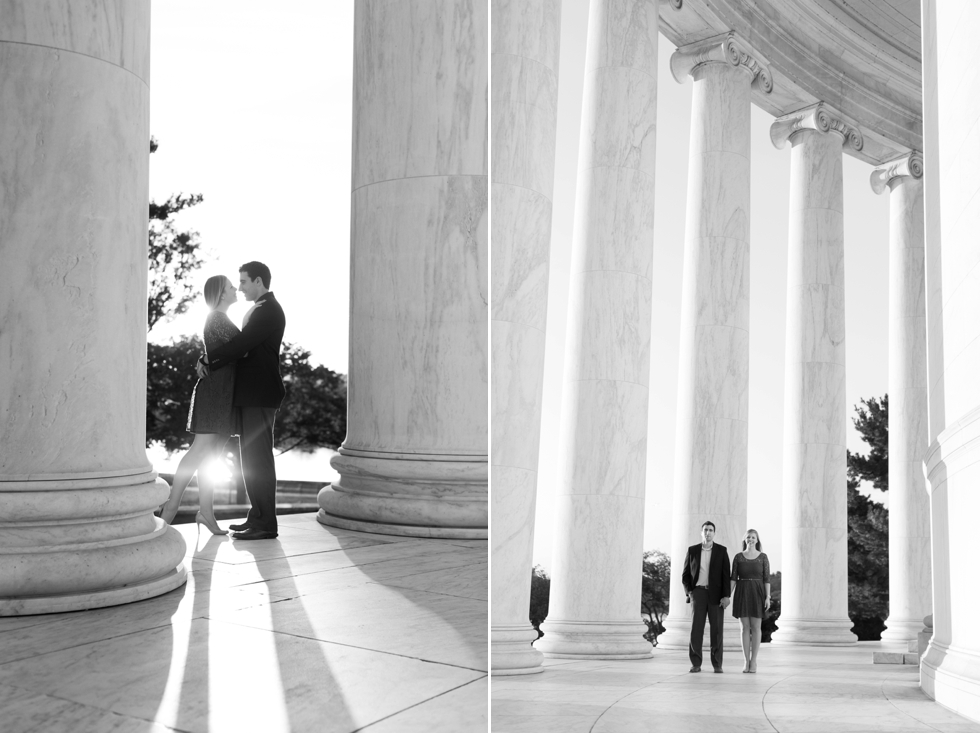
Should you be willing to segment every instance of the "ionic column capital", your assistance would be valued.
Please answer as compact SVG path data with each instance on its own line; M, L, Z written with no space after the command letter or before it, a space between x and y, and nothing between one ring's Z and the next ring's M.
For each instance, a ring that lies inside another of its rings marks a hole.
M903 156L881 164L872 171L870 178L870 184L873 191L877 194L881 194L886 190L893 179L906 176L921 180L924 172L923 161L921 153L914 150Z
M744 68L752 77L752 85L767 94L773 90L773 81L768 67L757 53L733 32L724 34L678 48L671 57L670 62L671 73L678 83L682 83L695 68L706 63L727 63L734 67Z
M804 129L810 129L826 133L835 132L843 138L843 145L859 151L864 147L863 135L857 126L847 121L838 113L823 102L819 102L814 105L780 117L771 125L770 138L777 149L783 148L794 133Z

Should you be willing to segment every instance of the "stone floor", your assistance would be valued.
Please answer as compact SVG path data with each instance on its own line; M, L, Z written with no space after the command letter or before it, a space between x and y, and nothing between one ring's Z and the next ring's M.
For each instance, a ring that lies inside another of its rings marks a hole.
M654 659L641 661L594 661L546 660L546 671L536 675L492 678L491 717L493 733L649 733L773 733L980 733L980 725L967 720L929 700L918 687L918 666L871 664L871 656L878 643L861 643L851 648L806 648L765 645L761 648L758 674L743 674L740 653L726 654L725 673L690 674L686 651L656 650Z
M187 539L188 584L154 600L90 611L0 619L0 730L4 733L131 733L147 731L329 732L366 730L372 733L463 733L487 730L487 541L413 539L359 533L320 526L312 513L281 517L278 540L240 543L185 525L176 527Z

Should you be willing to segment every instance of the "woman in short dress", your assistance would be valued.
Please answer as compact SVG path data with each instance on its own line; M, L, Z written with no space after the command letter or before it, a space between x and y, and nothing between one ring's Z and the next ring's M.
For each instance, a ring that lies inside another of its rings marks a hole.
M170 525L178 511L183 493L193 476L206 461L220 458L230 436L241 434L241 411L233 405L235 368L220 369L195 384L186 429L195 435L192 446L179 462L168 502L162 507L161 518ZM227 316L227 309L238 300L237 288L226 276L218 275L207 279L204 289L205 300L211 311L206 320L203 333L206 351L225 343L241 332ZM198 475L200 510L196 516L196 524L204 524L214 535L224 535L229 532L220 528L214 515L213 503L214 487L210 479Z
M761 542L755 529L747 529L742 542L742 551L736 554L733 560L731 575L731 588L734 599L732 605L734 616L739 619L741 626L741 643L745 664L742 672L756 673L757 657L761 641L761 624L763 616L770 606L770 570L769 559L761 550Z

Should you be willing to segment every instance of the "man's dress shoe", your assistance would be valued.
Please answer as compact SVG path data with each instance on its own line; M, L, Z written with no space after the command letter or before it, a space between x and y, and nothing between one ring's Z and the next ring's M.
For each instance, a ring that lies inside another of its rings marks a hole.
M697 673L701 672L701 668L697 666L692 666L689 671L691 673Z
M232 538L236 540L256 540L273 539L277 537L277 533L268 531L260 530L254 528L250 528L246 530L232 534Z
M251 526L247 521L239 524L232 524L228 527L233 531L243 531L249 529Z
M715 667L714 670L715 673L723 673L723 669L720 667Z

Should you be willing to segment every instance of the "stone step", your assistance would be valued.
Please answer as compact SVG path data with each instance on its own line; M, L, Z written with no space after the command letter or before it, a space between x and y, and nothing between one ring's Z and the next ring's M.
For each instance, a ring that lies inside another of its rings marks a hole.
M875 651L873 654L873 664L904 664L905 653L901 652L891 652Z
M919 653L875 651L873 654L873 664L896 664L919 665Z

